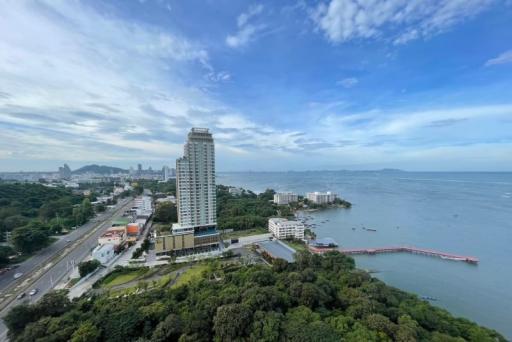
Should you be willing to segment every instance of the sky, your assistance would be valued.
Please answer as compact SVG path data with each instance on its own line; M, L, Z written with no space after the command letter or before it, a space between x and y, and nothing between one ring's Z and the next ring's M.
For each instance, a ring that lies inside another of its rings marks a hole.
M55 170L66 161L72 169L91 163L128 167L138 163L155 168L176 163L190 127L209 127L215 137L218 171L265 171L399 168L407 170L458 171L512 171L512 0L380 0L268 1L189 0L47 1L4 0L0 2L0 171Z

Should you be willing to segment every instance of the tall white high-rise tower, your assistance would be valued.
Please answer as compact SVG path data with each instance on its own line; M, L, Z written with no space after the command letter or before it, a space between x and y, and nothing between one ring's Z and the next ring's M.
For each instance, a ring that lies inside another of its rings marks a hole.
M178 212L178 224L173 227L173 233L184 233L188 231L194 230L198 231L202 230L215 229L216 223L216 196L215 173L215 160L214 141L212 135L207 128L192 128L188 135L187 141L184 147L184 156L176 161L176 180Z

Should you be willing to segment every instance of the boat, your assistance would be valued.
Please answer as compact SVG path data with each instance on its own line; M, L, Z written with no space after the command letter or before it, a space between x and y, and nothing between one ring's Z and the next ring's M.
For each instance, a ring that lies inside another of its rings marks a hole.
M366 228L367 231L376 232L377 230L376 229Z
M421 299L429 301L437 301L437 298L432 297L428 296L421 296Z

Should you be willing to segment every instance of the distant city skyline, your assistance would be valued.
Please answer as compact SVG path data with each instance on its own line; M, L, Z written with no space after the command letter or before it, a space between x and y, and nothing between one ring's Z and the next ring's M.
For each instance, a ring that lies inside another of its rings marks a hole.
M357 170L395 168L413 171L512 171L512 2L504 0L394 0L373 3L352 0L235 2L231 1L116 1L26 1L0 2L0 171L55 171L66 163L72 170L91 163L126 168L140 164L158 170L181 155L183 142L191 127L209 127L216 140L217 171Z

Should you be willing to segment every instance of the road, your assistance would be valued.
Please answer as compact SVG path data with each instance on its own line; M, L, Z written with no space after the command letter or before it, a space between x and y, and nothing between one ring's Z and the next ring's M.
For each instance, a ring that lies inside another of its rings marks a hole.
M106 229L110 227L110 219L114 216L122 214L122 212L132 206L132 200L126 199L118 204L116 209L102 214L95 218L93 222L89 222L71 233L67 235L44 250L21 264L17 269L7 272L2 276L3 285L2 289L14 284L13 274L17 272L23 272L24 276L16 281L17 287L26 287L23 289L18 289L16 293L29 291L33 288L37 288L40 291L35 295L31 297L27 295L29 301L33 303L50 291L63 277L69 273L73 264L77 265L81 261L86 258L97 244L97 239ZM3 318L11 308L21 302L15 299L0 311L0 318ZM6 340L7 330L2 320L0 323L0 341ZM91 230L95 231L83 241L74 243L92 231ZM59 254L64 256L63 258L51 261ZM38 278L34 283L30 285L30 278ZM41 270L40 265L45 265ZM3 279L5 277L9 278L9 280ZM68 243L66 240L72 240Z

